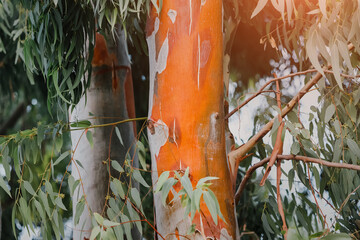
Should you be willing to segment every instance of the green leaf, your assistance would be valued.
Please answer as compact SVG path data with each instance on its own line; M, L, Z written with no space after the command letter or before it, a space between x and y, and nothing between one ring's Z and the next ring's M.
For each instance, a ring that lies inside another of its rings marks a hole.
M120 223L119 223L107 220L108 219L104 219L103 225L106 227L110 227L119 226L122 224Z
M34 196L35 194L36 196L36 194L33 188L29 182L28 181L24 181L23 183L25 188L30 194Z
M327 108L325 114L325 120L324 118L325 123L328 123L334 114L335 112L335 106L332 104L330 104Z
M300 149L300 144L298 142L294 141L291 147L291 154L297 155L298 153L299 155Z
M131 188L131 196L135 203L138 208L141 208L141 200L139 192L136 188Z
M97 223L100 223L98 224L102 225L104 221L104 218L99 214L95 212L94 215L94 217Z
M70 154L70 151L65 151L67 152L62 153L56 160L53 165L54 166L56 166L58 164L65 158Z
M360 149L358 145L353 139L347 138L347 144L349 147L351 152L352 151L359 159L360 157Z
M87 139L91 147L92 149L94 145L93 141L93 137L92 132L88 130L86 134Z
M290 169L288 174L289 188L291 191L292 187L294 180L295 172L293 168L291 169Z
M59 207L64 210L68 210L67 209L64 204L63 205L62 198L61 197L57 197L55 200L55 204Z
M80 217L83 211L85 206L85 202L83 196L77 204L76 203L76 208L74 220L74 224L77 225L79 223Z
M11 198L12 198L11 194L3 178L1 176L0 178L0 186L10 197Z
M164 171L160 176L158 179L157 183L156 184L155 194L157 192L159 192L163 185L165 183L169 176L170 172L168 171Z
M161 197L163 205L166 206L166 199L170 190L172 187L177 181L174 179L173 178L169 178L164 184L161 191Z
M3 156L3 157L2 161L5 172L5 177L6 175L7 180L10 180L11 175L10 174L10 168L9 161L11 161L11 158L8 156Z
M37 210L37 211L39 214L43 222L44 220L45 222L46 216L44 210L40 203L36 200L34 200L34 204Z
M124 145L121 135L120 131L117 126L116 128L115 126L115 131L118 138L122 146L123 145L124 147Z
M124 226L125 232L127 239L132 239L131 230L131 224L128 222L130 221L128 217L126 215L122 214L121 215L121 222L125 224L122 224L123 228ZM128 223L125 223L126 222Z
M204 191L203 194L203 198L207 207L209 210L215 224L217 225L218 221L217 217L218 217L216 206L214 200L209 193L210 192Z
M181 178L181 183L185 190L191 199L192 196L192 194L193 188L191 182L188 176L187 175L183 175Z
M139 170L134 170L132 176L134 179L135 180L141 184L145 187L148 188L150 187L146 182L142 176Z
M201 187L204 183L208 181L220 179L218 177L214 177L208 176L209 177L205 177L199 180L196 186L196 188L201 188Z
M111 164L114 169L121 173L125 172L124 171L124 170L120 164L115 160L111 160Z
M99 234L101 230L100 231L100 226L97 226L93 228L91 232L90 239L90 240L94 240Z
M144 170L146 170L147 169L146 164L146 150L142 142L141 141L137 141L138 158L141 165Z
M120 197L120 198L124 199L125 197L125 193L121 182L119 181L121 180L115 179L111 182L111 186L112 185L116 188L112 191L116 191Z
M320 239L323 240L350 240L352 239L350 235L343 233L332 233Z
M87 120L81 120L83 121L78 121L71 124L70 126L74 128L76 127L77 128L87 128L91 126L91 122Z

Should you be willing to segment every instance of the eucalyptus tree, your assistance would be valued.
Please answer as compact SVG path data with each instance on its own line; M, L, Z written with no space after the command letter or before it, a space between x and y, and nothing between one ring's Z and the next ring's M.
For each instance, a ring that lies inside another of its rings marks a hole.
M87 89L91 92L102 72L111 83L108 87L116 88L119 75L116 51L108 50L98 58L96 48L102 42L113 48L113 39L119 39L118 23L138 31L134 34L128 32L128 38L140 37L136 43L144 48L144 38L137 17L147 13L146 38L150 63L149 111L147 125L152 167L152 183L154 190L155 226L146 218L139 193L130 181L126 182L121 178L111 178L112 170L99 167L94 171L103 175L108 187L104 211L92 210L81 178L70 177L65 173L71 194L83 193L74 210L74 218L77 223L86 207L92 218L90 238L131 238L130 227L135 226L141 233L143 221L153 227L157 239L191 238L234 239L247 236L256 237L253 229L242 216L236 216L236 205L243 209L245 202L260 202L264 233L258 233L261 237L293 239L301 237L316 237L349 239L358 237L359 219L359 164L360 152L357 126L360 121L357 111L360 95L358 88L359 45L359 3L355 1L329 1L323 0L301 1L233 1L229 0L183 1L49 1L19 1L20 13L12 38L18 42L18 55L24 62L30 82L34 81L33 73L44 75L48 88L48 105L65 102L71 108L78 103ZM60 189L56 194L49 185L50 169L70 155L73 168L87 168L77 161L77 149L72 152L63 152L50 166L42 181L45 186L34 189L26 172L29 168L22 159L29 159L27 150L31 145L23 144L36 138L38 143L50 135L55 141L62 132L69 129L67 124L60 123L8 136L2 139L2 159L12 157L20 185L16 195L14 216L21 215L23 224L30 227L41 218L43 234L49 239L52 233L58 238L63 234L61 211L65 210ZM266 47L292 55L293 73L285 76L275 76L231 112L228 111L229 93L228 84L234 69L228 66L233 57L232 44L241 45L245 35L233 40L238 24L254 26L264 36L257 40ZM226 128L227 120L257 96L270 93L272 109L254 119L259 123L252 136L241 146L237 145ZM122 166L109 153L103 163L120 174L125 174L145 187L149 187L142 177L138 168L133 166L131 156L125 158ZM104 125L97 122L77 121L72 124L72 131L84 131L90 144L99 145L95 137L109 130L99 130ZM316 88L321 94L309 115L308 127L302 123L300 99ZM299 75L306 75L305 82L297 93L286 96L285 80L300 81ZM326 201L334 210L336 219L328 220L319 201ZM298 193L290 192L294 185L295 174L308 191ZM282 171L290 183L285 196L280 192ZM276 163L276 183L272 185L267 176ZM293 168L286 173L280 164L286 160L292 160ZM147 170L144 162L145 148L139 141L136 146L141 150L142 169ZM293 142L290 148L285 150L284 138L286 132ZM121 142L127 130L113 128ZM252 178L256 169L265 166L260 178ZM105 35L106 42L99 34L95 45L95 29ZM0 179L0 186L7 192L5 182ZM104 124L114 126L125 121ZM262 140L269 133L271 141ZM89 114L85 108L81 119ZM30 211L25 207L29 199ZM130 138L125 145L130 148ZM241 229L236 223L240 218ZM81 146L89 143L82 141ZM343 233L332 233L339 230Z

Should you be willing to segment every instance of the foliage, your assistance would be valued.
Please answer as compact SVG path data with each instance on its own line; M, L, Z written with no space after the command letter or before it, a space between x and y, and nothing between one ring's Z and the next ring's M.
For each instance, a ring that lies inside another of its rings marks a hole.
M311 108L307 121L303 120L301 106L297 105L284 119L285 125L283 136L293 143L289 150L291 154L320 158L336 163L360 164L360 141L357 130L360 121L359 106L360 94L357 77L359 64L360 22L359 2L350 0L341 1L312 0L308 1L257 1L240 1L241 25L252 25L261 35L260 44L273 47L264 54L249 52L243 56L232 56L232 60L245 64L233 64L232 74L241 67L247 71L249 67L248 54L277 59L273 50L287 51L292 56L291 63L298 70L312 67L324 75L318 85L320 93L317 104ZM54 104L57 110L68 112L64 104L76 104L89 85L95 31L112 31L121 26L126 29L128 38L138 52L147 52L144 31L144 20L152 3L161 11L161 0L158 7L155 1L145 0L114 1L96 0L73 1L67 0L22 1L0 0L0 66L0 73L17 72L16 76L0 83L1 90L6 92L12 82L25 87L20 75L26 73L30 82L46 86L49 112ZM0 138L1 161L5 172L4 178L0 178L3 198L14 197L13 222L17 219L29 229L40 225L44 239L64 236L63 220L70 216L65 214L70 208L69 197L81 184L81 180L76 181L66 172L60 172L70 163L77 164L64 140L68 125L60 121L54 124L46 125L39 123L38 127ZM359 174L352 170L341 170L293 160L291 169L285 173L289 186L282 198L288 230L288 239L298 239L323 237L323 239L346 239L350 236L359 238L359 217L360 181ZM92 238L124 238L131 239L131 229L136 228L141 233L146 226L152 226L145 214L142 194L132 185L136 182L142 183L142 190L150 188L140 172L146 170L146 146L137 142L142 169L133 168L129 157L123 166L109 159L107 163L122 176L131 176L132 181L126 182L121 177L113 179L109 182L113 195L107 197L108 207L105 215L94 214ZM256 230L257 235L271 239L281 238L284 233L280 228L282 224L276 198L276 186L268 180L263 188L258 186L260 174L256 172L242 195L239 211L239 222L245 231ZM171 194L180 197L186 211L193 218L196 212L202 211L199 204L203 199L215 222L222 216L217 201L209 187L211 178L206 178L194 188L190 183L188 172L162 172L155 191L161 193L163 203L168 205ZM271 130L269 141L261 141L251 150L252 156L242 162L238 175L242 177L254 161L271 155L280 123L276 121ZM254 119L254 125L260 125L277 116L280 110L270 96L269 107L265 113ZM330 221L325 217L320 201L334 209L335 218ZM265 74L270 68L264 67L242 75L246 80L256 73ZM86 206L85 196L77 205L75 221ZM86 121L74 123L73 127L79 127L78 131L84 131L92 126ZM282 93L283 107L292 96ZM253 37L248 37L249 45L241 51L252 49ZM86 136L91 144L92 140L91 131L87 131ZM18 185L9 184L18 178ZM244 33L249 33L247 27L242 27ZM121 143L121 134L115 129ZM311 78L307 75L305 83ZM25 64L25 72L21 65Z
M202 213L200 206L201 197L203 197L205 203L210 212L214 222L217 224L218 222L218 216L224 221L219 205L218 201L214 193L209 187L212 184L207 182L208 181L219 179L216 177L210 177L210 176L200 179L194 189L190 180L189 175L189 166L184 172L178 171L173 171L172 176L174 177L170 177L170 171L164 171L160 176L157 182L156 186L155 193L161 192L161 197L163 205L170 204L175 201L181 196L181 203L185 208L185 212L184 217L191 215L191 220L193 220L196 212ZM181 183L181 188L177 190L175 194L170 202L166 201L170 192L177 183Z

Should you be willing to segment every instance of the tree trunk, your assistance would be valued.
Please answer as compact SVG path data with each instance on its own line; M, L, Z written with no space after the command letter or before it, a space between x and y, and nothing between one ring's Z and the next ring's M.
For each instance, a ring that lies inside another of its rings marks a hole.
M131 74L126 42L122 31L118 31L119 36L115 36L115 42L111 34L104 37L98 33L96 37L96 45L94 51L94 56L92 61L93 71L90 88L89 88L85 97L84 95L70 116L72 121L94 118L88 114L94 115L95 119L90 120L92 124L100 124L112 122L135 117L133 91ZM74 226L73 239L80 239L89 238L92 226L91 219L88 209L93 213L94 212L105 215L104 209L105 199L109 192L109 158L123 163L127 152L132 146L135 140L135 128L133 123L126 123L118 125L124 144L125 145L121 145L115 134L113 126L97 128L93 130L93 140L94 146L92 149L84 133L80 140L83 131L72 131L71 135L74 151L76 147L73 160L79 160L83 168L73 162L72 169L72 174L76 180L81 178L88 205L85 208L80 218L80 223ZM76 206L77 202L84 194L80 183L73 196L73 212L75 217ZM134 148L128 152L134 155ZM137 163L137 157L133 161Z
M194 221L196 228L195 234L187 237L191 239L203 239L202 232L210 239L236 239L236 225L232 183L230 177L225 149L223 61L222 4L222 0L204 0L200 1L184 0L164 1L160 15L153 11L149 18L147 26L147 40L149 48L150 66L150 82L149 119L153 124L154 128L148 130L152 161L152 180L155 187L158 178L163 171L174 170L184 170L189 166L191 183L196 186L199 179L208 176L220 177L211 186L220 204L220 209L225 219L226 223L219 219L219 224L215 225L205 204L201 202L201 209L204 215L196 214ZM186 235L192 223L189 216L184 218L184 211L179 200L163 206L160 199L161 195L156 193L154 199L157 232L167 239L184 239L178 236Z

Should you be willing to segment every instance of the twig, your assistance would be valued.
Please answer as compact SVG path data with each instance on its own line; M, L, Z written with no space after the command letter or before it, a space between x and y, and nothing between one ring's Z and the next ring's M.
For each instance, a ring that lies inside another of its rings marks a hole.
M273 150L271 154L271 159L270 157L269 163L266 169L263 177L260 183L260 186L263 186L271 170L271 168L274 164L276 159L276 156L282 154L283 148L283 143L281 138L282 134L282 131L284 127L284 122L282 122L282 117L279 113L278 115L278 120L281 124L278 129L277 134L276 141ZM276 95L278 107L280 111L282 110L281 105L281 97L280 90L279 81L276 82L276 87L277 91ZM274 75L276 79L276 74L274 74Z
M353 170L360 171L360 165L356 165L344 163L337 163L331 162L321 159L302 156L292 155L277 155L277 159L284 160L293 160L306 162L310 162L323 165L329 167L341 168ZM269 162L270 158L271 157L267 157L254 165L248 169L235 194L235 201L236 205L239 201L241 195L245 188L247 182L250 178L253 172L258 168Z

